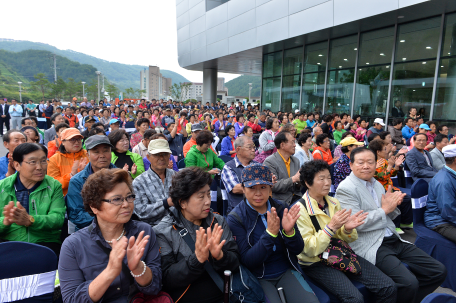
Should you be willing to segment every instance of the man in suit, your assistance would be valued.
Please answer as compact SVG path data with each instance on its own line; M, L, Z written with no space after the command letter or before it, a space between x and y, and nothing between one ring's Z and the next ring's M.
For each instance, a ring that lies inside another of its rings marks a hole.
M403 111L402 110L401 105L401 101L397 100L395 103L395 105L392 110L392 116L395 117L404 117L405 115Z
M10 105L6 104L6 99L7 98L3 99L4 98L0 99L0 136L3 136L3 125L4 123L8 132L10 129L10 123L9 106Z
M352 151L350 157L350 167L353 171L345 180L341 182L336 192L336 197L343 208L351 209L354 214L361 210L369 213L363 224L357 227L358 239L350 244L354 252L374 264L395 282L398 289L397 302L420 302L426 296L434 291L445 279L447 272L445 266L431 257L423 251L412 244L401 239L396 230L393 221L401 211L397 208L405 195L399 191L393 192L391 186L386 193L382 185L374 178L376 167L376 156L373 151L364 147L360 147ZM410 270L405 267L403 263L407 264Z
M417 133L414 137L415 147L407 153L406 163L411 173L414 182L418 179L423 179L429 182L436 175L437 171L433 166L433 161L431 156L429 152L424 149L427 143L427 135L423 133Z
M277 149L277 152L266 158L263 164L268 167L277 179L277 183L274 184L272 188L272 197L289 205L301 198L302 196L301 192L300 175L299 171L300 165L298 158L294 157L296 142L292 134L288 132L282 132L277 134L274 140L274 143Z
M434 139L434 144L435 148L430 152L431 158L432 158L433 166L437 171L440 171L445 165L445 160L444 156L443 151L442 151L445 146L449 145L449 141L447 136L440 134L438 134Z

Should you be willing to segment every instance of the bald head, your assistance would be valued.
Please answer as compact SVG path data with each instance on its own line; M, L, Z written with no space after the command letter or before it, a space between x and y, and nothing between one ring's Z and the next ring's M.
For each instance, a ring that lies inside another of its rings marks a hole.
M313 130L314 137L315 137L323 133L322 128L318 126L316 126Z

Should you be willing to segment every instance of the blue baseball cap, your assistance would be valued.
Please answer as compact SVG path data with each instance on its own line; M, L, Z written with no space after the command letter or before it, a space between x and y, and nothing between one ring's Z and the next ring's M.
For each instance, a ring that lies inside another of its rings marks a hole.
M109 123L109 125L116 123L119 123L119 120L117 119L111 119Z
M424 129L429 131L432 129L426 124L424 123L419 126L420 129Z
M254 187L252 186L263 184L273 186L272 179L272 174L269 168L259 163L254 163L245 167L242 174L242 181L245 187Z

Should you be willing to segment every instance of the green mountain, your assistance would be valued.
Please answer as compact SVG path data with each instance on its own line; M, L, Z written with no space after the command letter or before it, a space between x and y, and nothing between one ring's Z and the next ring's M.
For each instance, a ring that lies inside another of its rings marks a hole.
M242 75L232 80L225 83L225 86L229 88L228 92L230 96L249 96L249 83L252 83L251 97L260 97L261 93L261 77L257 76Z
M38 100L39 98L39 93L30 90L30 79L19 74L13 69L9 66L0 61L0 98L8 98L8 100L15 98L19 100L19 86L18 82L21 82L22 96L23 100L29 100L27 99Z
M111 62L88 55L70 50L61 50L53 46L46 44L27 41L18 41L14 40L0 39L0 49L15 52L19 52L30 49L37 50L43 50L48 51L77 62L94 66L98 70L102 72L108 80L115 84L122 90L131 87L137 89L140 85L140 71L148 67L137 65L128 65L115 62ZM189 82L186 78L179 74L168 70L161 70L162 76L172 78L172 83ZM57 59L57 65L60 69L60 63ZM58 76L60 76L58 69Z

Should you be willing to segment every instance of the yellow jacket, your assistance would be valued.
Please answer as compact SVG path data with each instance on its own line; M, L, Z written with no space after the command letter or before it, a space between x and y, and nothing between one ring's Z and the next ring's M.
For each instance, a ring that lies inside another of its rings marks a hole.
M355 241L358 237L357 232L354 228L351 233L347 235L343 225L335 234L326 226L329 224L334 213L342 209L338 200L329 196L325 196L325 198L328 203L328 208L330 216L326 215L318 206L318 202L309 196L307 191L303 196L307 209L299 202L300 208L300 216L297 222L298 227L304 242L304 249L298 256L298 262L302 265L309 265L320 261L319 255L328 247L331 238L334 237L345 241L348 243ZM310 216L316 216L321 228L319 232L317 233L312 223Z

